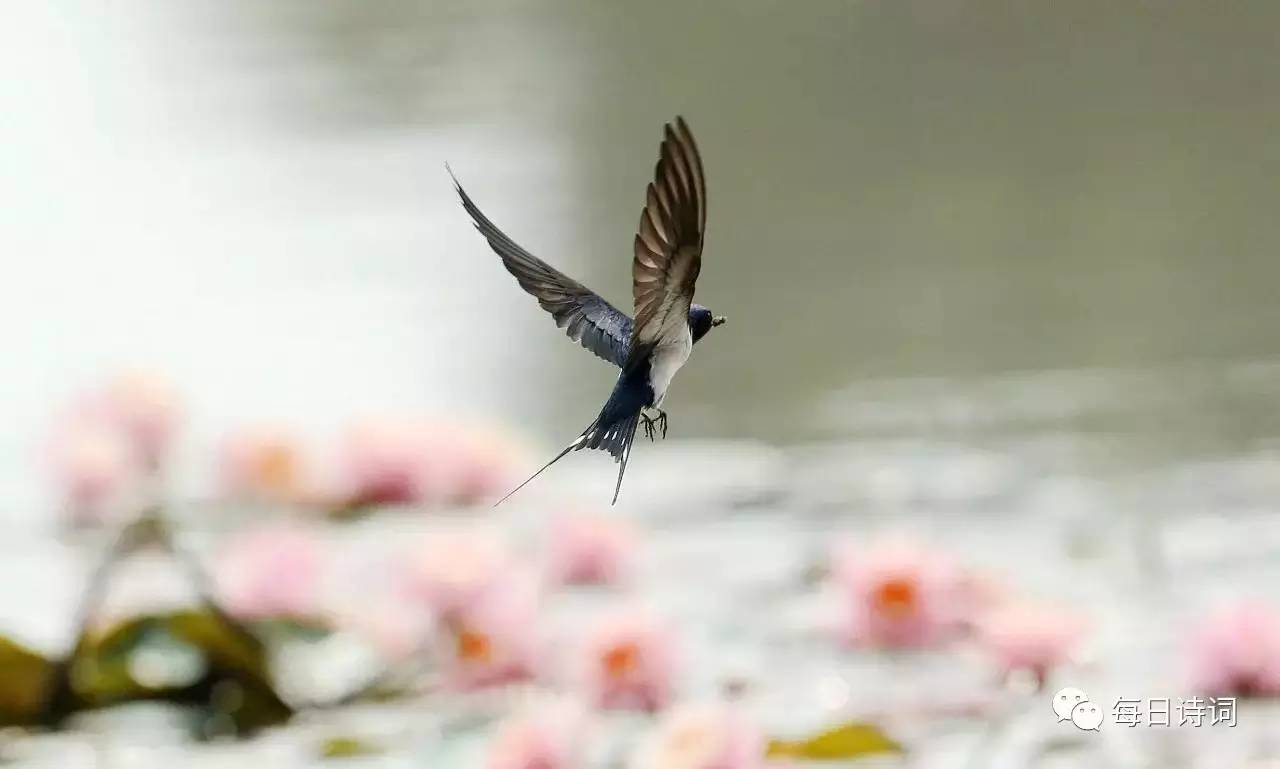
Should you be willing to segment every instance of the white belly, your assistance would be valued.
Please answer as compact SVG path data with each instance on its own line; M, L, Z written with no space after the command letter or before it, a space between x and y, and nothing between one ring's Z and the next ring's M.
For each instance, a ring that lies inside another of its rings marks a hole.
M683 334L675 340L658 346L654 351L650 359L650 383L654 393L654 407L659 406L662 402L673 377L678 370L683 366L690 356L693 344L688 324L683 324Z

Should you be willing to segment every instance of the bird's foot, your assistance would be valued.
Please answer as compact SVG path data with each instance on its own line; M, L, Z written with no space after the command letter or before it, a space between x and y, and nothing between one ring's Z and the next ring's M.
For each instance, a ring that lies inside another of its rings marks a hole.
M659 415L655 418L650 416L642 411L640 415L643 423L645 434L651 442L655 441L656 434L660 431L663 439L665 439L667 434L667 416L665 412L660 410L655 409Z

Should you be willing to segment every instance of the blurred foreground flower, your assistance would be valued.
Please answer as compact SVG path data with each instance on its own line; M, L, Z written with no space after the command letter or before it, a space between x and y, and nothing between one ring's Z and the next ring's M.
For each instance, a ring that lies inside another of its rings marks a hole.
M356 549L348 550L336 559L327 576L327 583L336 587L326 603L335 626L344 628L368 643L385 664L395 664L409 661L427 650L436 633L436 616L410 590L401 564L387 558L382 550L363 553Z
M443 639L448 679L454 687L468 689L512 683L536 677L539 645L535 627L537 611L537 597L530 585L511 582L489 592L480 600L443 620L439 625Z
M840 604L839 631L845 642L855 646L918 647L937 644L955 632L963 617L957 607L964 604L962 574L946 554L909 541L884 541L862 548L846 545L837 548L833 556L832 576Z
M351 596L352 604L337 614L335 623L347 629L367 642L384 662L391 664L404 662L413 658L425 649L427 643L435 631L434 618L422 611L420 607L382 595L361 595Z
M417 504L427 501L432 490L432 463L443 458L433 455L434 446L428 426L418 421L366 420L351 427L345 435L342 452L342 465L352 504L367 505Z
M351 503L356 505L449 503L470 504L505 493L523 465L524 453L512 437L498 430L418 420L382 420L366 420L353 426L346 435L342 457Z
M1209 695L1234 695L1244 697L1280 697L1280 609L1263 603L1247 601L1219 609L1200 620L1190 645L1193 684L1197 690Z
M631 763L632 769L754 769L763 765L767 742L759 728L733 709L725 706L686 706L675 710L661 720L656 731L637 753Z
M1052 669L1068 662L1083 634L1085 625L1082 618L1071 612L1055 607L1026 604L1013 604L990 611L978 624L979 638L1005 676L1021 672L1029 672L1034 678L1038 687L1042 687Z
M90 425L78 426L57 439L53 451L54 470L66 510L74 522L81 524L100 523L119 517L132 503L141 475L136 455L124 437L116 432Z
M628 571L636 548L636 538L633 529L624 522L617 519L597 516L570 515L557 518L550 527L547 557L549 569L554 580L564 584L607 584L619 582Z
M122 375L110 382L102 395L102 404L105 416L128 436L144 466L152 470L160 466L176 432L181 410L175 387L168 379L154 372L134 371Z
M582 713L568 705L552 703L512 717L500 726L488 752L487 769L577 769L586 765L585 734Z
M509 558L503 543L496 535L483 530L440 533L430 537L410 555L405 576L409 592L421 600L439 617L444 619L468 609L479 602L499 584L511 579L514 566Z
M219 605L232 615L247 619L293 618L304 619L313 617L318 613L322 579L326 563L323 545L312 531L294 524L274 523L236 534L222 549L214 563L214 586Z
M256 427L226 437L221 450L221 476L224 489L231 496L274 501L298 500L304 494L304 458L300 443L286 430L270 427Z
M159 375L139 372L119 376L102 388L79 399L56 430L52 448L54 470L65 508L77 523L101 523L150 502L146 481L159 470L176 430L179 414L178 401L171 384Z
M441 482L445 501L467 505L498 498L509 491L520 478L521 472L527 463L524 450L510 433L488 426L455 427L446 431L449 447L440 453L449 455L448 470Z
M588 637L583 661L586 666L585 680L590 700L599 708L656 711L666 706L671 699L676 665L675 640L670 630L647 615L636 611L627 611L603 618Z

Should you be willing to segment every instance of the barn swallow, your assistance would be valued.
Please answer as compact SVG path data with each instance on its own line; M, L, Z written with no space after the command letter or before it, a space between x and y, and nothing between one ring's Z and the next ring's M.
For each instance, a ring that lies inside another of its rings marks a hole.
M598 295L516 244L482 213L449 170L461 202L476 227L522 288L534 297L573 341L621 370L615 386L596 418L560 453L496 504L504 501L570 452L588 449L606 450L620 466L612 502L616 503L638 425L642 425L651 442L657 429L666 437L668 417L661 407L675 373L686 363L695 344L726 319L691 301L700 270L706 220L706 187L703 166L695 141L684 119L677 116L674 125L666 124L653 180L649 185L633 245L632 275L635 320Z

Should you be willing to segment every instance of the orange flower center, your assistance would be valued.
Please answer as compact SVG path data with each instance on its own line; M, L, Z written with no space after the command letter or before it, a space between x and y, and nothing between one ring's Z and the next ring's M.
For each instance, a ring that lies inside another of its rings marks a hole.
M615 646L606 651L602 659L604 669L609 676L616 678L621 678L629 674L638 667L640 660L640 651L634 643L628 643Z
M891 578L881 583L875 590L872 597L874 607L881 613L894 617L899 617L912 613L917 607L919 600L919 592L918 587L914 581L904 578Z
M486 662L491 658L492 650L492 645L487 635L464 628L456 636L456 653L460 660L472 662Z
M264 449L257 461L256 473L262 486L273 491L287 493L293 489L297 478L297 465L295 453L288 446L282 445L274 445Z

